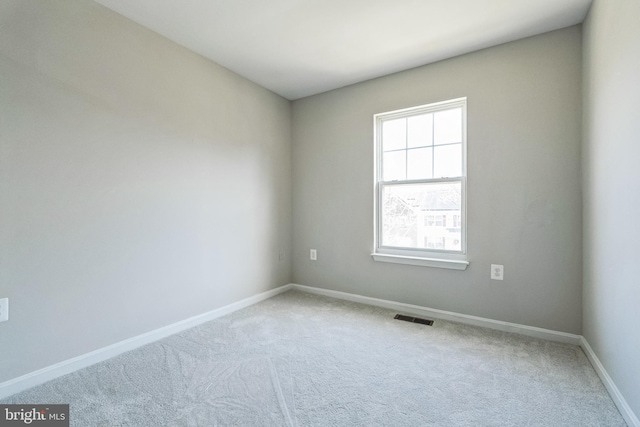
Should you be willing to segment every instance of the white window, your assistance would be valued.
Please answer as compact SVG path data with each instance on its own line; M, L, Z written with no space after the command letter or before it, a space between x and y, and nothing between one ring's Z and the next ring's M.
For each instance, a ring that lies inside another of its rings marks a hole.
M458 99L375 115L375 235L374 260L457 269L467 268L466 252L466 97Z

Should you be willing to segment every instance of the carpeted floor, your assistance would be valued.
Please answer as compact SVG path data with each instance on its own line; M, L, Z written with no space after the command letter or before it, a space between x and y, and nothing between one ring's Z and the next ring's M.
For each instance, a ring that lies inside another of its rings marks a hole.
M2 403L70 403L72 426L472 426L622 426L626 425L580 347L561 344L438 320L432 327L393 320L393 311L292 291L5 399Z

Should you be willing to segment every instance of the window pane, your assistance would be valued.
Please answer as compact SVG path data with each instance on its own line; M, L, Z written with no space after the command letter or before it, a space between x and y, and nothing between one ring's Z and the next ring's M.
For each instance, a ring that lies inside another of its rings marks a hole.
M462 142L462 109L459 108L452 109L434 113L434 142L436 145Z
M432 146L432 141L433 119L433 114L422 114L424 115L413 116L408 118L408 147L411 148L415 147Z
M451 251L461 251L461 182L439 183L388 185L383 187L381 199L381 245L389 247L399 247L419 249L437 249Z
M411 180L414 179L425 179L432 178L432 147L427 148L422 148L407 150L407 179Z
M434 147L434 178L453 177L457 177L461 176L462 168L462 144L455 144L446 146Z
M406 148L406 128L407 118L401 118L399 119L382 121L382 133L383 151L387 151Z
M383 155L383 181L406 180L406 150L402 150L400 151L396 151L385 153Z
M381 214L382 218L382 229L381 244L384 246L417 248L418 226L419 198L419 191L415 186L399 185L385 186L382 192L382 210Z

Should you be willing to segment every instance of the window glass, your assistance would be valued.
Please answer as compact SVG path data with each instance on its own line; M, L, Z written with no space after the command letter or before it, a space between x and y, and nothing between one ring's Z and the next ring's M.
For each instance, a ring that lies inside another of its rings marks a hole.
M400 151L396 151L388 152L384 153L383 159L384 165L384 180L387 181L406 180L406 153L404 149Z
M420 148L407 150L407 179L412 180L430 178L433 176L432 163L432 147L427 148Z
M454 144L452 145L438 146L434 147L434 173L433 177L436 178L457 177L461 176L462 162L462 157L461 144Z
M384 122L382 128L383 151L387 152L388 151L406 148L406 130L407 118L400 118L402 119L389 120Z
M465 160L465 129L466 99L460 99L376 115L376 145L379 157L376 169L378 191L376 197L376 247L378 251L394 250L393 254L404 251L413 256L421 252L448 252L464 254L465 248Z
M438 145L462 142L462 113L461 108L452 109L434 113L434 144Z
M443 241L443 250L460 251L461 229L453 227L448 229L447 224L452 223L454 216L460 217L462 204L461 184L457 182L450 183L434 183L395 185L384 186L382 193L382 234L381 242L382 246L413 248L435 248L424 245L428 241Z
M433 132L433 114L422 114L408 118L408 132L407 147L411 148L428 146L432 146Z

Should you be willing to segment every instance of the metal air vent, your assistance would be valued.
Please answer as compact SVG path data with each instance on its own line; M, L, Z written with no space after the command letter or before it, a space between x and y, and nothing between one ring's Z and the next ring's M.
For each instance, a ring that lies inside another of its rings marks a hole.
M395 319L401 320L414 323L422 324L430 326L432 326L434 322L433 320L426 319L409 316L398 314L396 314L394 318Z

